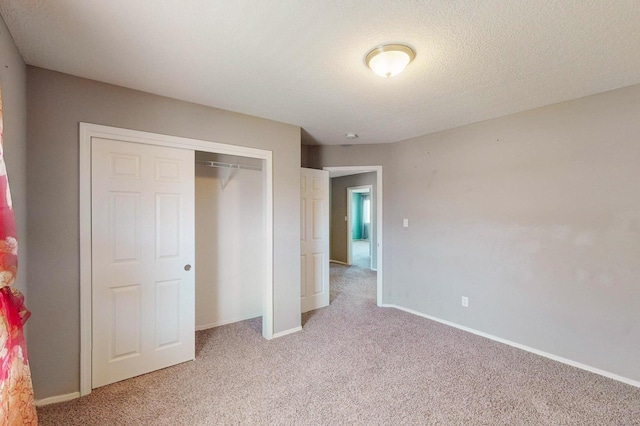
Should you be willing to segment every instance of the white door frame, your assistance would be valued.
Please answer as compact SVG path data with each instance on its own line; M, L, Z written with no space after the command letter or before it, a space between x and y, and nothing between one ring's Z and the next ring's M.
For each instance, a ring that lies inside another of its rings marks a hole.
M347 190L347 262L350 266L352 263L352 242L353 244L352 231L351 233L353 220L352 203L353 193L368 193L369 195L373 195L373 185L364 185L362 186L348 187ZM372 269L373 256L371 256L369 268ZM371 248L372 239L371 234L369 238L370 242L370 246ZM362 191L366 189L369 191Z
M323 169L332 172L338 172L351 171L359 173L376 172L376 191L375 195L376 199L376 231L377 245L376 249L377 257L377 263L376 267L377 273L377 295L376 299L378 307L383 305L382 295L383 293L383 220L383 189L382 166L340 166L338 167L323 167Z
M79 195L80 243L80 314L81 339L80 368L80 396L90 394L92 389L91 376L92 321L91 236L91 143L93 137L200 151L248 157L264 160L263 175L264 218L266 270L266 277L263 292L262 334L265 339L273 339L273 183L272 152L264 150L201 140L145 132L80 122L79 144L80 164Z

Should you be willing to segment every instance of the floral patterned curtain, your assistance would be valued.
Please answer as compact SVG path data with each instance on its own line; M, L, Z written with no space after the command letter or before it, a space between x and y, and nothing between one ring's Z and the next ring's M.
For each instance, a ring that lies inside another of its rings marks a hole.
M23 327L30 314L24 304L24 298L20 292L11 286L16 279L18 245L10 192L3 152L2 100L0 95L0 425L38 425L34 402L31 378L23 332Z

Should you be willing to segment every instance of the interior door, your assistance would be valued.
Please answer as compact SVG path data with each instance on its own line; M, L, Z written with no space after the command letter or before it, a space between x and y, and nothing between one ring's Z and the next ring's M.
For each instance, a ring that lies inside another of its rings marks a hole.
M301 311L305 312L327 306L330 300L329 293L329 175L328 171L302 168L301 173L301 303Z
M194 151L104 139L92 138L92 389L101 386L193 359L195 355L194 294Z

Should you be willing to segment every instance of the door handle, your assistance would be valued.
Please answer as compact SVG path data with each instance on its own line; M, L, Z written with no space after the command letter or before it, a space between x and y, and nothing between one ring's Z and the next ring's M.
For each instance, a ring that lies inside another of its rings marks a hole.
M185 272L186 271L190 271L191 270L191 266L190 264L186 264L184 267Z

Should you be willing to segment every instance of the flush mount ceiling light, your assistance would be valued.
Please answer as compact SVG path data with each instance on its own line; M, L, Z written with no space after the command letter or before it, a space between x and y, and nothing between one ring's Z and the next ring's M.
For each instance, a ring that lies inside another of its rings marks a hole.
M409 46L401 44L386 44L374 48L366 55L365 60L366 65L376 74L383 77L390 77L396 75L404 70L409 63L414 59L416 55L414 50Z

